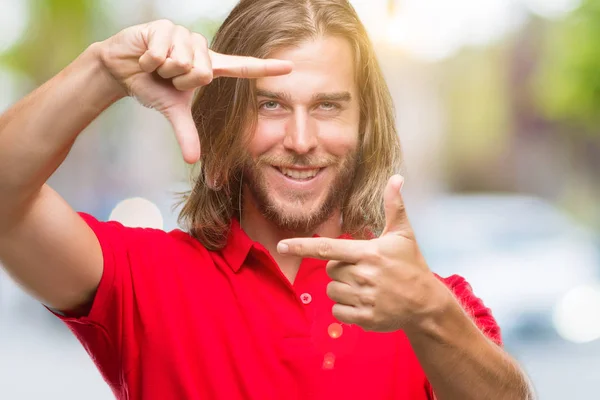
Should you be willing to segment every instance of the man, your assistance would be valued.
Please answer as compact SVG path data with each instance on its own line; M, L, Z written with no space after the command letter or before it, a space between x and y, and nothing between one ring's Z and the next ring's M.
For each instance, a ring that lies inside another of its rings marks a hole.
M365 31L352 8L346 0L244 0L234 9L217 34L210 51L203 37L164 20L129 28L103 42L93 44L67 68L0 117L0 257L10 275L61 317L78 337L119 399L323 399L327 398L460 399L531 399L529 383L517 364L502 350L499 329L490 313L461 277L438 278L427 268L406 216L400 191L404 180L396 172L400 155L390 98ZM78 134L107 107L128 94L169 118L187 163L200 161L201 171L196 185L186 199L180 219L190 232L128 228L74 212L45 182L64 159Z

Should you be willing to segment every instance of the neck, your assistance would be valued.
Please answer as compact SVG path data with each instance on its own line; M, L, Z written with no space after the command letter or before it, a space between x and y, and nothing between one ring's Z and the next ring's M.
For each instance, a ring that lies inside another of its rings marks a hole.
M266 248L278 264L283 274L293 283L301 262L301 258L289 256L283 256L278 253L276 248L279 241L290 238L299 237L310 237L316 234L322 237L339 237L342 233L340 220L341 220L340 209L336 210L329 218L313 230L308 232L287 230L275 224L264 216L257 208L252 196L244 190L242 213L240 221L241 227L251 239L260 243Z

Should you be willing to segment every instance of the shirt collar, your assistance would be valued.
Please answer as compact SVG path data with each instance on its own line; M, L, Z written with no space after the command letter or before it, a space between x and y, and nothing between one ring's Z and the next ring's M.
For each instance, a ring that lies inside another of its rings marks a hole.
M224 259L234 272L237 272L241 267L245 261L250 251L253 247L255 243L242 229L237 219L232 219L231 225L228 236L227 242L225 246L221 251Z
M238 272L246 260L250 252L258 248L259 243L252 240L241 227L239 222L237 219L233 218L225 247L221 251L221 253L226 262L234 272ZM336 238L341 239L352 239L352 234L345 233ZM316 234L312 236L316 238L320 236ZM260 248L264 248L261 245Z

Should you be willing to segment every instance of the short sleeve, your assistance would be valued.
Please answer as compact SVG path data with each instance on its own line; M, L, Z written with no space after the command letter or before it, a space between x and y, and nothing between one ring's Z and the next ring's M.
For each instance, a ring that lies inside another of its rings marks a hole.
M130 358L138 350L131 338L135 338L133 321L136 310L135 298L133 294L131 256L136 250L137 237L144 231L140 229L128 228L117 222L102 222L87 214L79 213L95 234L101 247L104 261L102 277L93 300L86 315L79 317L71 317L67 311L64 315L54 312L68 327L82 344L107 382L113 389L120 386L122 374Z
M464 278L458 275L454 275L442 280L453 293L465 310L473 319L473 320L479 328L487 337L500 346L503 345L500 328L492 314L492 310L484 305L483 301L475 295L471 286Z

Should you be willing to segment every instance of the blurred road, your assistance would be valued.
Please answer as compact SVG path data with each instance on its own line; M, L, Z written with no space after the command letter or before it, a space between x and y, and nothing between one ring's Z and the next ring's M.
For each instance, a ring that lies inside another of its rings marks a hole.
M598 391L600 380L600 341L584 344L574 344L563 341L556 340L552 341L545 341L520 343L507 346L507 350L520 361L532 379L540 400L558 400L573 399L582 400L599 398Z

